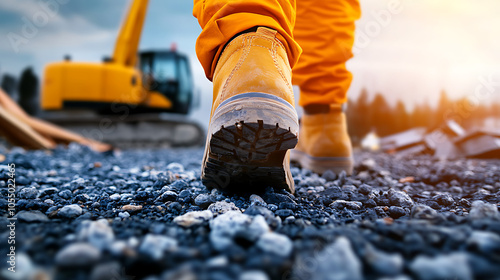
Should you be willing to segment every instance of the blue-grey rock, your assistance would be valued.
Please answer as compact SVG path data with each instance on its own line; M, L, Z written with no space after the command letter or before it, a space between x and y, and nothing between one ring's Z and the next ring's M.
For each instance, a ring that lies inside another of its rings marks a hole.
M283 202L279 204L279 209L285 209L296 210L297 208L297 204L295 203Z
M343 186L345 184L347 175L346 174L345 170L342 170L340 174L338 176L338 184L339 186Z
M500 235L492 232L482 231L477 230L473 231L469 238L468 237L467 243L471 248L476 250L484 254L492 256L492 255L497 254L500 258Z
M67 190L63 190L58 193L58 196L64 199L70 199L73 195L71 191Z
M176 192L168 190L168 191L163 192L159 198L158 199L158 200L163 202L170 201L176 201L178 197L178 194Z
M40 191L40 195L38 196L42 197L55 194L56 193L60 190L59 189L55 187L49 187L47 188L46 188Z
M294 203L293 199L286 195L277 193L266 193L266 194L262 196L266 203L271 204L279 205L280 203L285 202Z
M215 199L212 195L208 194L199 194L195 199L194 203L204 209L206 208L215 201Z
M58 212L58 216L64 218L75 218L81 215L83 211L81 207L79 205L73 204L71 205L67 205L61 208Z
M176 217L173 221L179 225L183 226L184 227L189 227L197 225L199 225L212 219L213 218L213 214L212 212L208 210L203 210L205 211L195 211L189 212L181 216Z
M330 207L341 210L344 209L356 210L360 210L362 206L362 203L357 201L356 201L337 200L330 204Z
M97 248L102 250L108 247L114 240L114 234L113 230L109 225L108 221L104 219L101 219L97 221L83 221L80 226L77 236L78 240L87 242Z
M245 271L239 276L238 280L269 280L269 278L267 274L262 271L258 270L247 270L249 271Z
M412 207L414 203L412 199L409 197L407 193L393 189L390 189L388 193L388 197L389 201L393 206L408 207Z
M279 210L278 210L274 213L278 216L284 218L291 216L295 215L294 214L294 212L292 210L288 209L281 209Z
M22 222L32 223L33 222L45 222L49 220L49 219L45 214L38 210L34 210L32 211L20 211L20 212L16 214L17 219Z
M431 198L439 204L445 206L451 206L454 204L454 200L452 196L448 193L442 193Z
M18 195L19 198L28 199L33 199L37 198L39 192L38 191L35 187L25 187L20 190L17 195Z
M472 204L472 208L468 216L468 219L473 220L478 220L488 218L499 218L499 214L497 206L494 205L487 202L481 201L474 201Z
M118 216L123 219L129 218L130 216L131 215L127 212L122 212L118 213Z
M231 211L240 211L240 210L233 202L219 201L212 204L208 207L208 210L212 212L214 215L215 216L226 213L226 212Z
M85 179L81 178L78 178L70 182L70 185L76 188L84 187L85 183L86 183Z
M251 204L253 205L260 206L264 206L264 208L267 204L264 200L263 198L258 195L254 194L252 194L249 199Z
M332 280L363 280L362 264L354 252L350 242L346 237L340 236L334 243L329 245L320 252L311 256L305 256L299 257L293 269L293 275L298 279ZM312 261L315 265L311 266Z
M54 201L50 199L45 199L44 202L45 203L48 205L53 205L54 203Z
M293 244L291 240L285 235L280 234L273 232L266 232L257 240L257 247L266 252L274 254L283 257L288 257L291 253L293 248Z
M322 174L322 178L326 180L327 181L334 181L337 177L337 176L333 171L329 170L328 170Z
M416 275L417 279L428 280L457 279L455 280L472 280L473 278L472 272L468 262L468 259L466 253L454 253L447 255L440 255L436 257L423 256L423 255L418 256L410 263L409 268L414 275Z
M392 218L396 219L406 215L407 213L406 209L402 207L396 206L390 206L389 209L389 216ZM409 211L408 212L409 214Z
M141 244L139 248L139 252L147 256L148 256L154 260L160 260L163 258L166 251L172 251L178 249L178 244L177 240L170 237L165 236L161 235L147 234Z
M346 184L342 186L342 191L347 192L355 192L357 190L356 186L347 184Z
M101 255L100 251L96 248L87 243L74 243L65 247L56 254L55 260L56 264L60 267L87 267L92 265L99 261Z
M38 270L33 262L30 257L26 253L20 252L21 253L16 253L15 260L14 272L8 270L11 266L7 266L2 269L0 273L0 279L13 280L37 279L35 277L41 277L46 276Z
M404 260L400 253L389 254L384 252L377 249L371 245L367 245L365 249L364 256L365 261L373 271L379 275L386 276L396 276L403 272L404 265Z
M270 229L262 216L257 216L253 217L242 213L238 211L229 211L220 215L211 221L210 224L211 231L209 236L212 244L217 251L222 251L230 247L233 243L235 237L243 238L251 242L255 242L259 237Z
M270 211L274 211L273 212L277 210L278 208L278 206L274 204L269 204L266 206Z
M429 220L436 219L440 217L440 214L434 209L426 205L418 204L412 208L411 213L412 218L419 219Z
M222 269L228 266L229 262L228 258L224 255L219 255L221 256L214 257L208 260L207 260L206 264L209 269Z
M116 262L106 262L108 263L99 264L95 266L90 274L89 280L111 280L124 279L128 279L132 278L132 276L128 277L125 272L125 268L120 265L120 263Z
M498 265L498 261L488 259L489 256L482 256L475 254L468 254L468 261L476 279L497 279L500 274L500 266Z
M90 196L87 194L79 194L75 196L72 201L74 203L80 202L84 203L90 200Z
M175 173L183 173L185 170L183 165L179 163L175 162L171 162L173 163L168 164L166 168L168 170Z
M374 170L377 164L373 158L368 158L361 161L360 166L365 170Z
M50 209L49 207L45 213L47 215L55 213L58 209L58 206L51 206Z
M358 191L362 194L367 195L371 193L369 192L371 192L373 188L369 185L365 184L361 184L363 185L359 186Z

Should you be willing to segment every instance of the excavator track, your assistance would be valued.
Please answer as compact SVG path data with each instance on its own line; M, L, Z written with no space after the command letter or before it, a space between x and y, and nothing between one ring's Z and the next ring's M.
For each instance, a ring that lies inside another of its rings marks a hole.
M182 115L163 113L156 113L121 115L100 115L93 112L81 111L57 111L52 112L44 112L41 117L45 120L82 135L82 136L110 144L117 148L125 149L150 148L202 146L205 141L205 130L197 123L189 119Z

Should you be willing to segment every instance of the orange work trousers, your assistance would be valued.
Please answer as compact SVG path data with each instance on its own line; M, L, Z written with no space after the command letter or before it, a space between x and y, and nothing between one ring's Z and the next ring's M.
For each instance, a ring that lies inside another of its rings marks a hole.
M198 20L203 30L198 38L196 45L196 52L208 79L212 80L217 60L226 43L239 33L256 26L264 26L277 30L280 38L287 51L290 65L293 69L293 84L299 86L301 91L299 105L304 106L311 104L341 104L347 101L347 91L352 80L352 76L345 66L346 61L352 57L351 51L354 41L355 22L360 16L359 0L206 0L194 0L193 14Z

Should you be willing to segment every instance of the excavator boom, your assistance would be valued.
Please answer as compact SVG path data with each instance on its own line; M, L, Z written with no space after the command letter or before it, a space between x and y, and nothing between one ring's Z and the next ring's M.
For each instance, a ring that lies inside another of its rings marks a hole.
M133 67L136 65L137 55L141 35L147 11L149 0L133 0L128 13L125 18L116 42L112 62L128 67Z

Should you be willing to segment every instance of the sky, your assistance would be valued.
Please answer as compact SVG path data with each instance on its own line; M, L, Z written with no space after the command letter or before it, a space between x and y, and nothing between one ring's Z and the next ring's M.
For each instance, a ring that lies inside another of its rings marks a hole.
M409 105L428 101L431 105L436 103L439 97L439 92L443 89L454 98L473 95L482 78L493 77L496 81L500 81L500 19L497 15L500 11L500 1L492 0L400 0L401 12L391 15L391 19L376 33L367 32L377 20L376 14L383 10L387 11L389 1L367 0L361 2L363 16L357 23L357 40L355 44L358 53L348 64L349 69L355 74L350 93L351 98L356 96L364 86L370 93L381 92L391 99L402 98ZM500 100L500 88L497 87L495 93L490 95L491 99ZM363 32L370 40L366 46L360 38ZM490 102L489 98L481 101Z
M440 91L445 89L451 97L472 96L481 79L493 79L500 82L500 16L500 0L361 0L362 18L357 22L356 39L354 49L355 57L348 62L347 67L355 76L348 96L355 99L364 87L372 97L376 93L383 93L392 104L400 98L410 107L418 103L436 104ZM68 53L74 61L99 61L112 53L118 30L130 1L94 0L40 0L58 3L53 11L47 11L41 8L38 0L0 0L0 74L7 73L18 75L27 64L33 66L38 75L42 75L44 64L59 61ZM211 83L206 80L195 54L195 41L201 30L196 20L192 15L192 1L166 0L150 0L147 19L144 26L140 49L160 49L169 48L175 42L179 51L187 54L190 58L196 85L202 97L202 108L194 115L198 118L204 116L211 100ZM30 33L22 41L12 44L8 34L23 35L23 28ZM39 20L40 26L35 31L26 29L26 21ZM488 102L500 100L500 87L494 93L481 101ZM390 9L395 4L399 9Z

